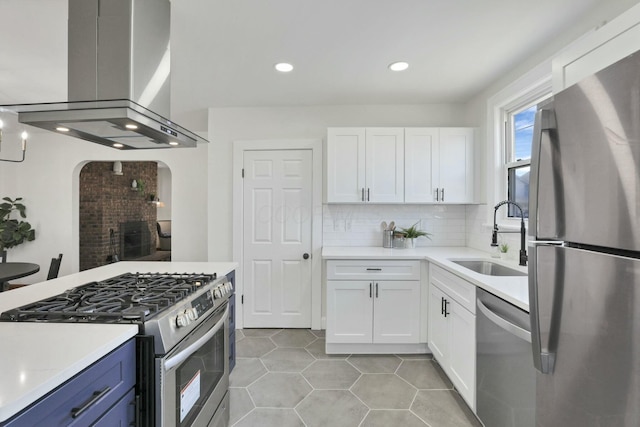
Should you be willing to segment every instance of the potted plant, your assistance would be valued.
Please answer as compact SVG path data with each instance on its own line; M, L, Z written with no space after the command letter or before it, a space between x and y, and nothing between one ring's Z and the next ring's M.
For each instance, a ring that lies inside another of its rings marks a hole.
M35 231L28 222L11 218L12 212L17 211L21 218L26 218L26 206L21 203L22 198L17 198L14 200L8 197L2 199L4 202L0 204L0 252L4 252L8 249L19 245L27 241L33 241L35 238Z
M407 240L407 247L415 248L415 239L423 236L429 239L431 234L417 228L418 221L414 224L408 228L401 228L401 232Z
M503 243L499 246L500 258L502 259L506 259L507 257L508 252L509 248L509 244L507 243Z

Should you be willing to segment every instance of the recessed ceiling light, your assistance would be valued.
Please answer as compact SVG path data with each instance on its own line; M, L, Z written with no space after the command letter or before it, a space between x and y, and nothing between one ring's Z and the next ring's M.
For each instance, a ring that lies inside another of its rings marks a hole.
M123 144L119 143L114 143L113 146L115 148L123 148Z
M274 65L275 69L281 72L289 72L293 70L293 65L289 63L278 63Z
M178 144L180 143L173 141L169 142L169 145L174 146L180 145Z
M133 130L138 128L138 126L134 124L127 124L124 126L128 129L129 129Z
M57 129L55 130L62 132L69 132L69 128L64 127L60 126L55 128Z
M391 64L390 63L389 68L393 71L402 71L406 70L409 66L410 65L406 62L395 62Z

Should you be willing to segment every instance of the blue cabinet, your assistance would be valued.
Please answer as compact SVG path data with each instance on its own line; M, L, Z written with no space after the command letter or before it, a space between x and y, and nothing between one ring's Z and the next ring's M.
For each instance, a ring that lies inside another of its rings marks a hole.
M91 425L114 426L135 424L135 395L134 388L136 380L135 341L132 339L107 355L18 414L2 426L7 427L42 426L54 427L61 426L84 426Z

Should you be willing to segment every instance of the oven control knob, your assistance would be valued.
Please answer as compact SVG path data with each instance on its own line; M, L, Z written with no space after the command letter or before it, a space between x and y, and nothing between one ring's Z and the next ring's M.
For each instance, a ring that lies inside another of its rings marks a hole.
M183 327L187 326L190 322L190 321L186 313L181 313L176 316L176 323L177 327Z
M222 294L219 288L216 288L214 291L214 298L217 299L221 298L222 296Z
M191 309L187 309L185 313L190 321L194 321L197 320L198 316L198 313L196 308L189 308Z

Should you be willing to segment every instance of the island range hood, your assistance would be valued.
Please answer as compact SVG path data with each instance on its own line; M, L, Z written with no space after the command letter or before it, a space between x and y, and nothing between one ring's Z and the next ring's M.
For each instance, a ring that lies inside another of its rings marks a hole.
M119 149L150 149L184 147L195 147L197 143L208 141L168 120L170 104L170 0L69 0L68 41L68 102L10 106L18 115L18 122Z

